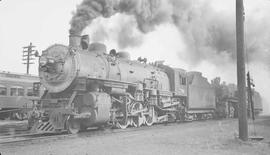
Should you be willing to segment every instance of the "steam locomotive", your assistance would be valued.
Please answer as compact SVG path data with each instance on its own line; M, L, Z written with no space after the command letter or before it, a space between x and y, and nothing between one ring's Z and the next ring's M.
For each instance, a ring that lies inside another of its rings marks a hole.
M213 117L216 107L215 90L209 82L204 78L200 72L186 72L185 70L164 65L159 61L152 63L147 63L147 60L140 58L134 61L130 60L130 55L125 52L116 52L114 49L107 53L106 46L100 43L95 43L89 44L89 40L88 36L80 36L71 32L69 40L69 46L57 44L51 46L42 52L39 61L39 70L40 82L47 89L39 101L38 100L35 108L29 118L29 127L36 132L58 132L66 130L70 133L76 133L89 127L109 125L123 129L129 126L139 127L143 125L151 126L155 123L179 121L198 119L205 119Z

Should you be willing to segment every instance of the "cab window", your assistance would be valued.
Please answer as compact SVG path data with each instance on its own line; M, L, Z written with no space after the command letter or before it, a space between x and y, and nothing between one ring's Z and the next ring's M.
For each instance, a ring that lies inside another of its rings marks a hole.
M186 85L186 78L184 77L182 77L182 85Z
M182 85L186 85L186 77L184 77L180 75L179 76L181 86Z

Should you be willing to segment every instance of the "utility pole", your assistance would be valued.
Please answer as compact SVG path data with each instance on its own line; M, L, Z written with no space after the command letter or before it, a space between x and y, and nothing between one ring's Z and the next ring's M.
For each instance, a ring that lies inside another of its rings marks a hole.
M244 141L248 141L248 135L247 116L247 109L246 98L246 94L245 65L244 43L244 11L243 0L236 0L236 34L237 54L237 80L238 90L239 106L238 110L239 128L239 138Z
M35 64L33 63L35 62L31 61L35 59L33 58L35 55L37 51L32 49L36 46L31 45L33 44L31 42L30 45L25 47L23 47L23 57L22 61L23 59L23 64L26 64L27 66L27 72L25 73L29 74L29 68L31 64Z

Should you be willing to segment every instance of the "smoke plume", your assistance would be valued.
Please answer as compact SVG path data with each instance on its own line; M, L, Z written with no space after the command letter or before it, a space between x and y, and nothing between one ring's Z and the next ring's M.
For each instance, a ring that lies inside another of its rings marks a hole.
M151 31L156 24L163 23L168 17L164 16L166 11L160 6L163 6L161 0L84 0L77 8L76 12L73 17L71 21L71 27L70 31L79 34L90 24L91 24L94 19L101 16L101 17L108 18L117 13L129 14L134 16L137 22L138 29L145 33Z
M188 52L184 54L184 59L187 63L195 65L199 64L202 60L206 60L218 65L224 63L224 57L232 63L236 59L235 28L235 18L234 11L216 11L210 3L214 1L204 0L120 0L84 0L78 7L72 18L70 31L76 34L81 34L83 30L99 17L109 18L117 14L127 15L130 20L127 20L118 25L118 36L114 38L117 42L120 48L124 48L138 46L143 43L143 37L142 35L155 30L155 27L165 23L170 23L174 25L179 29L179 33L183 36ZM259 21L257 17L253 15L246 18L246 25L253 25L251 26L247 26L248 30L246 35L248 56L250 57L249 61L261 61L262 59L266 62L269 57L269 51L265 51L265 49L269 49L269 44L270 34L264 33L266 29L270 30L269 15L265 12L267 16L261 17ZM95 40L103 40L110 37L106 25L100 25L94 36L90 36ZM141 33L135 33L134 27Z
M220 71L221 70L228 72L228 77L236 77L236 70L229 71L223 66L230 66L235 64L236 55L235 14L235 5L233 4L230 9L216 9L213 3L232 3L223 1L211 0L84 0L78 7L70 22L71 26L70 32L78 34L81 34L84 29L94 23L98 26L95 32L90 38L95 41L102 41L109 39L116 41L119 48L124 49L131 47L138 47L144 43L143 38L150 32L155 31L157 27L163 24L170 24L177 28L178 32L184 43L185 47L185 51L179 52L179 60L180 59L194 68L205 62L212 64ZM265 2L246 0L250 4L246 8L245 27L246 31L245 35L246 51L247 60L250 65L255 64L262 64L258 66L266 66L266 70L268 77L270 74L270 32L270 22L269 5L255 5L253 4ZM108 19L111 22L96 22L100 17ZM117 23L113 30L109 29L111 23ZM257 72L261 70L255 67ZM267 101L270 102L269 96ZM178 52L176 48L174 52ZM256 83L256 76L254 78Z

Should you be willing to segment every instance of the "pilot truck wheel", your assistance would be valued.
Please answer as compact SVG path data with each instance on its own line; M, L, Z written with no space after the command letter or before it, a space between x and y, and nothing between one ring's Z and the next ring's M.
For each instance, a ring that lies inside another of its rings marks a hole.
M68 133L73 134L77 134L80 130L80 122L79 124L78 120L74 119L73 116L68 116L66 123L66 128L68 132Z

